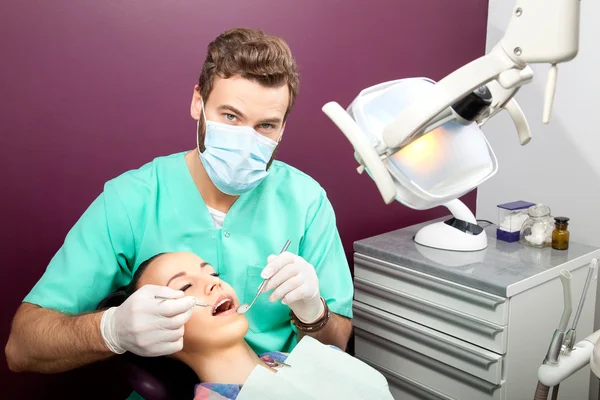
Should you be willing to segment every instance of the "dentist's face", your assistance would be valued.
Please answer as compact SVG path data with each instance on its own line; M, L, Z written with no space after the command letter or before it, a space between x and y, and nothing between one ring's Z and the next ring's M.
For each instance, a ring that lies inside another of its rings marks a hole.
M213 83L212 89L208 98L204 100L207 120L231 125L251 127L261 134L276 142L283 133L285 126L285 118L290 98L289 89L286 84L278 87L266 87L258 83L239 76L233 76L226 79L216 77ZM199 120L203 128L202 103L199 87L195 86L191 107L191 114L194 119ZM202 127L199 141L203 152L204 136L204 131Z
M148 284L168 286L173 289L184 291L186 296L195 296L199 302L214 305L210 307L195 307L191 318L184 326L184 345L183 352L193 352L199 350L214 349L227 346L242 340L247 332L249 325L245 316L237 314L236 310L240 303L232 287L218 278L214 268L192 253L168 253L159 257L150 264L139 280L138 287Z

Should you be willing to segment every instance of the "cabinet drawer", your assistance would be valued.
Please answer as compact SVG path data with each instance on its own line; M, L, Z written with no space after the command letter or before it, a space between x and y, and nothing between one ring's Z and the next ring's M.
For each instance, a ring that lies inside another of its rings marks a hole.
M502 380L503 357L497 354L402 318L393 315L362 303L355 301L353 308L353 326L389 341L436 360L494 384L500 384Z
M382 285L364 280L359 277L355 277L355 300L438 331L497 353L502 354L506 353L508 333L505 326L501 326L457 311L449 308L390 288Z
M361 358L357 356L357 358L379 371L383 376L387 379L390 391L394 399L401 400L453 400L453 399L428 387L408 378L402 376L380 365Z
M397 265L358 253L354 254L354 273L355 277L389 287L403 293L434 303L442 304L444 306L498 325L506 325L508 320L508 304L507 299L466 286L458 284Z
M355 353L358 358L372 364L376 369L381 368L380 372L388 377L390 386L394 386L394 379L389 379L389 375L401 377L413 384L418 384L420 388L426 388L425 392L431 394L439 393L445 396L439 398L448 398L463 400L472 399L483 400L488 399L503 400L505 396L505 388L503 384L493 384L433 359L391 342L359 328L355 328Z

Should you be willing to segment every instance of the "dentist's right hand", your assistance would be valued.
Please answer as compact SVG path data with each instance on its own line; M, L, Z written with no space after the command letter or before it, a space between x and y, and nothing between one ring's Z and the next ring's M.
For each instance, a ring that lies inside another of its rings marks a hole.
M108 349L117 354L121 354L128 351L141 356L148 357L168 355L180 351L183 347L184 324L190 319L196 299L190 296L184 297L184 292L164 286L145 285L132 294L128 299L119 306L110 308L103 313L100 325L101 334ZM175 298L175 300L166 300L156 299L155 296Z

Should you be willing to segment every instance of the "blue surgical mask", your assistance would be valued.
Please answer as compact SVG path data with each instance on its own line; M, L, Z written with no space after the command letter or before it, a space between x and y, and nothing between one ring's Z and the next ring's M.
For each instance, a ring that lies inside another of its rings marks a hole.
M223 193L234 196L238 196L255 188L268 176L267 166L277 145L276 142L260 134L250 127L244 126L236 126L205 120L206 131L205 140L205 151L201 154L198 142L197 145L199 156L205 170L215 186Z

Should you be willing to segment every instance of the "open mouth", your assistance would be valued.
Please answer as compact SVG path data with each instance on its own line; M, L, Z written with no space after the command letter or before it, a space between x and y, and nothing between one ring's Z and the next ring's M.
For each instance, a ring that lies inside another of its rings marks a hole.
M235 311L235 308L233 300L231 296L221 296L217 301L214 306L212 312L212 316L218 316L227 315Z

